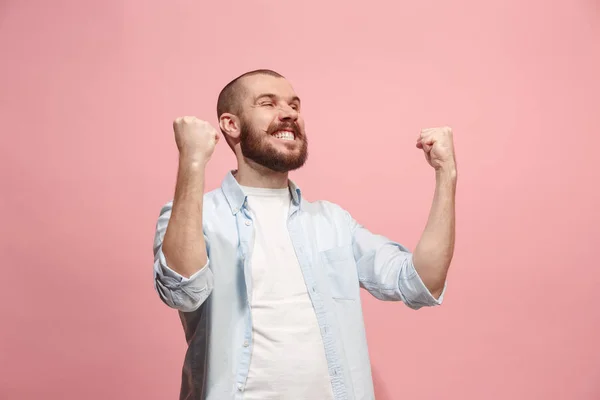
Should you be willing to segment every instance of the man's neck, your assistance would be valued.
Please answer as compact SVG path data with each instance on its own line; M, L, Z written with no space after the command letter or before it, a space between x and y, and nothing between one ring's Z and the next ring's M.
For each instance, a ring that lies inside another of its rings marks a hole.
M234 175L235 178L239 184L243 186L252 187L276 189L288 187L288 172L277 172L254 163L238 163L238 169Z

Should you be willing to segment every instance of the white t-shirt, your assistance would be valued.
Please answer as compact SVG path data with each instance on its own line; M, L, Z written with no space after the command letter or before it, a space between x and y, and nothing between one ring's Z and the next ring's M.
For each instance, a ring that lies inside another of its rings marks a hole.
M253 349L247 382L244 392L244 400L273 400L277 399L294 400L327 400L333 398L323 343L316 317L287 228L287 221L291 198L289 189L269 189L242 187L248 198L248 207L253 215L255 235L251 262L252 272L252 296L251 303L253 326Z

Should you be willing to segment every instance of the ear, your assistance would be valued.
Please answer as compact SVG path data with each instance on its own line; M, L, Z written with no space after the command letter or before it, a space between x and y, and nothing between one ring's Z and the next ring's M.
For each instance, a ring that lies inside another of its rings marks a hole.
M228 113L223 113L219 119L219 125L222 132L227 135L233 139L237 140L239 138L241 131L241 126L240 121L238 117L232 114Z

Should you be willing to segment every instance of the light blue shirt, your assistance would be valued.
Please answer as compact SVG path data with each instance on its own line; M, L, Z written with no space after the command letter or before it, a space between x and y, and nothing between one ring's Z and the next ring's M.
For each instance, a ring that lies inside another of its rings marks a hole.
M378 299L389 301L401 301L412 309L442 304L443 296L434 298L423 283L414 267L412 254L403 246L380 235L373 234L354 220L349 213L337 205L326 201L310 202L302 198L300 189L290 180L292 200L287 225L321 332L335 400L372 400L374 395L360 296L361 287ZM252 350L252 316L250 308L253 230L253 219L247 207L246 196L230 171L219 188L204 195L203 226L209 262L188 279L169 269L162 251L162 242L171 213L172 201L163 206L158 219L154 247L154 266L155 288L161 298L168 306L178 310L185 333L188 346L184 362L180 399L209 400L243 399Z

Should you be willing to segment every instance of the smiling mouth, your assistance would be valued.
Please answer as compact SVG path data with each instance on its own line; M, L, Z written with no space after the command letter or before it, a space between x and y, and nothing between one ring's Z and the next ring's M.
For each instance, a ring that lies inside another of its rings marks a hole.
M295 140L295 135L292 131L282 130L276 132L271 135L277 139L291 141Z

